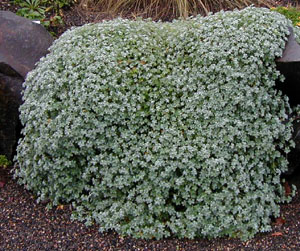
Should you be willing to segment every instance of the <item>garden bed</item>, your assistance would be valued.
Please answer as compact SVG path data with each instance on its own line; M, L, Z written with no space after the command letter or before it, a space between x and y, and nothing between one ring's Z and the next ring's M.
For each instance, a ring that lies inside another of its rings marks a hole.
M295 183L298 191L291 203L281 205L281 217L274 220L272 231L264 234L258 234L251 240L244 242L238 239L226 238L219 238L210 240L204 239L199 239L191 240L170 238L165 240L138 240L128 237L123 237L113 232L102 234L98 232L98 226L85 227L85 225L79 222L71 222L70 217L72 209L71 205L61 205L56 208L46 211L45 204L36 204L34 195L23 187L17 184L12 178L8 168L0 170L0 180L3 182L0 188L0 250L104 250L173 250L242 250L300 250L300 197L299 193L300 185L300 176L295 176L289 182L290 185Z
M0 234L0 250L88 250L96 249L101 250L235 250L240 249L253 250L296 250L300 248L300 237L299 233L300 227L300 197L298 192L291 203L281 205L281 217L274 219L272 231L268 233L255 235L256 237L247 242L243 242L237 239L221 238L210 240L205 239L183 240L172 238L158 241L154 240L147 241L134 239L129 237L123 237L113 232L102 234L98 232L98 226L86 227L82 223L69 221L72 210L71 205L62 205L50 210L46 210L45 204L37 204L35 196L29 192L22 186L16 184L16 181L12 180L9 168L0 170L0 225L1 229ZM85 23L90 22L97 21L106 17L98 15L94 13L88 13L75 6L64 13L64 17L65 25L58 28L56 31L58 35L71 26L79 26ZM299 192L300 186L299 176L296 176L285 185L287 193L291 184L295 184ZM4 1L0 5L0 9L3 9L4 4L9 2ZM10 5L6 9L16 10L14 6ZM287 4L288 0L279 2Z

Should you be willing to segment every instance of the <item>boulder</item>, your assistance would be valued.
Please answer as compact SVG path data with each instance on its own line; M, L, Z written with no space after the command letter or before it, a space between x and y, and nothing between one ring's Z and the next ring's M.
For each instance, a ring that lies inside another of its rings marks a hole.
M3 63L9 66L17 72L25 79L27 73L33 69L36 63L41 57L45 55L49 47L53 42L53 38L44 27L25 18L18 16L11 12L7 11L0 11L0 65L2 64L0 71L5 74L3 71Z
M285 64L296 62L300 62L300 46L295 39L293 28L289 27L288 27L290 34L284 50L283 53L282 57L277 59L276 62L279 63L287 63Z
M297 177L300 173L300 118L293 120L293 130L294 128L293 135L293 139L295 143L295 148L292 149L291 152L288 153L287 157L289 162L288 169L283 175L285 177L291 177L297 175Z
M12 159L15 151L18 139L20 137L21 125L19 118L19 113L18 109L22 102L22 84L28 72L32 70L39 59L47 54L49 46L53 43L53 37L46 31L44 27L29 20L18 16L11 12L7 11L0 11L0 155L5 155L8 159Z
M7 158L12 159L16 146L18 138L20 137L21 124L19 120L19 114L18 109L22 101L21 97L22 85L24 79L19 76L8 76L0 73L0 155L5 155Z
M300 99L297 90L299 89L300 81L300 46L295 39L293 29L289 27L290 34L284 51L282 57L276 60L277 69L285 76L285 81L282 83L278 81L275 87L280 90L289 97L290 106L294 106L300 104Z
M300 46L295 39L294 33L292 28L289 28L290 34L284 51L282 57L276 60L277 69L285 76L284 84L278 81L275 87L289 97L289 102L292 107L300 104L300 98L298 94L298 90L300 85ZM293 139L296 145L287 156L289 163L288 170L282 175L287 176L294 175L300 171L300 118L298 118L293 121L293 128L294 130L293 135Z

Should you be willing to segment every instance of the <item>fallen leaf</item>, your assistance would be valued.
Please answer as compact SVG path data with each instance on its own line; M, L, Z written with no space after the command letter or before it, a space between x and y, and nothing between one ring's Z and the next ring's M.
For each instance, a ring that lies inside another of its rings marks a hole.
M5 182L0 181L0 188L3 188L5 186Z
M271 234L273 235L271 236L280 236L284 235L280 232L276 232Z
M58 207L57 205L57 210L63 210L64 209L64 205L59 205Z
M291 189L289 184L287 183L289 182L285 182L284 184L285 192L286 196L289 196L291 193Z
M52 10L53 8L53 6L51 6L47 8L46 7L45 12L48 12Z
M275 219L275 223L273 223L277 226L280 226L284 224L285 224L286 221L281 217L279 217Z

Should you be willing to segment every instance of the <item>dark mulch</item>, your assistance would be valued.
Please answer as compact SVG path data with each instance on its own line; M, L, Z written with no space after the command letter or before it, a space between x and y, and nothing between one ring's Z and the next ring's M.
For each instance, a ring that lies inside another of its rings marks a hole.
M18 185L9 172L10 168L4 169L0 167L0 251L13 250L132 250L213 250L300 250L300 175L295 175L293 179L289 180L289 184L294 184L298 187L298 192L291 203L281 205L281 217L274 220L272 232L257 235L254 239L244 242L237 239L221 238L210 240L205 239L187 240L170 239L157 241L155 240L146 241L120 236L114 232L110 232L103 234L98 232L97 226L87 227L83 224L79 222L71 222L70 217L72 209L70 205L67 205L50 210L46 210L45 205L36 203L34 195L22 186ZM86 23L99 21L105 19L111 19L110 15L84 11L78 5L63 11L65 25L53 29L58 36L67 29L73 26L80 26ZM19 9L8 0L0 0L0 10L9 10L15 12ZM300 1L286 0L274 1L274 6L281 5L296 4Z
M281 205L281 217L274 221L272 232L259 234L254 239L244 242L237 239L221 238L210 240L204 239L188 240L170 239L157 241L153 240L146 241L120 236L113 231L103 234L98 232L97 226L87 227L82 223L69 221L72 209L70 205L66 205L49 210L46 210L45 205L36 203L34 195L23 187L17 184L12 178L9 172L10 168L5 169L1 168L0 173L0 251L9 250L171 250L243 250L300 250L300 196L298 192L291 203ZM300 176L296 176L290 182L290 184L296 184L299 191L300 187Z

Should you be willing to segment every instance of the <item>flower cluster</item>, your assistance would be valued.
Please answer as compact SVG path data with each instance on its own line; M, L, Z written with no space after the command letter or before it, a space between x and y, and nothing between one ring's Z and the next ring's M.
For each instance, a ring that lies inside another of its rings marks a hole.
M291 110L287 98L274 89L275 81L281 75L276 69L275 58L281 56L289 33L288 26L292 24L280 14L264 9L250 7L240 11L222 12L203 18L199 16L185 20L176 20L171 23L155 22L148 20L133 21L121 19L86 25L66 31L50 48L50 54L41 60L35 70L29 73L25 83L24 102L20 109L24 138L19 142L16 159L18 164L15 174L20 183L37 193L40 201L50 197L52 205L63 203L73 203L75 210L72 216L89 224L98 223L101 231L112 230L139 238L165 238L171 235L181 238L231 236L245 239L250 238L256 233L270 230L270 217L279 215L279 203L287 200L279 175L287 169L286 153L290 149L292 124L282 124Z

